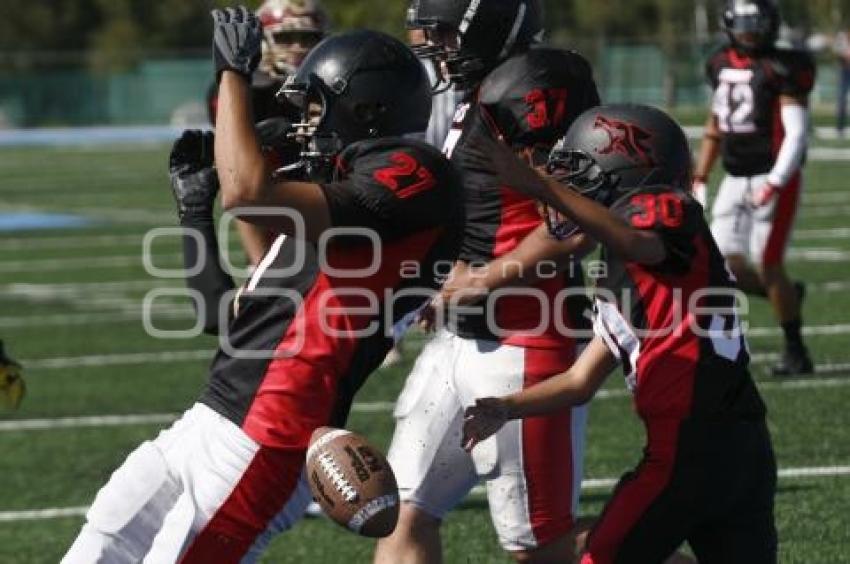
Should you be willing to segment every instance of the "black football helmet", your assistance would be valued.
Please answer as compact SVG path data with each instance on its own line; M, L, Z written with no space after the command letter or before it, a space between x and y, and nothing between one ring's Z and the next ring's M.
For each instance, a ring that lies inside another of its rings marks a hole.
M721 19L721 26L727 34L732 45L737 49L746 53L757 53L771 48L776 42L781 21L780 12L775 0L727 0Z
M478 96L479 105L488 113L502 138L515 148L544 148L544 161L555 142L565 134L573 120L586 109L599 103L590 67L583 58L575 53L558 49L541 47L532 49L503 63L487 75L481 83Z
M572 186L584 195L606 206L610 206L623 195L640 187L664 185L677 189L689 190L692 165L689 144L681 127L665 113L649 106L625 104L598 106L580 115L563 138L553 148L547 166L549 172L561 181Z
M431 59L434 63L438 78L435 90L453 85L460 89L467 89L475 86L491 70L514 52L540 41L543 33L541 0L412 0L407 17L407 28L424 30L428 39L428 43L412 46L417 56ZM456 45L447 45L446 35L454 35Z
M327 37L309 53L296 73L288 79L278 94L301 111L301 123L294 124L294 134L302 143L302 166L330 162L346 145L365 139L419 133L426 130L431 113L431 95L427 73L410 48L393 37L376 31L360 30Z

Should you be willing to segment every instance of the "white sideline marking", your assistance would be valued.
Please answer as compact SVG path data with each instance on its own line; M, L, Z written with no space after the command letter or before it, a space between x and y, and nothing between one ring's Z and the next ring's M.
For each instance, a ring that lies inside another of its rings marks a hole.
M171 423L181 416L177 413L156 413L148 414L108 415L9 420L0 421L0 432L40 431L58 429L85 428L102 428L141 425L161 425ZM850 386L850 378L831 378L825 379L812 378L807 379L772 382L757 382L758 388L763 391L835 388ZM390 413L394 408L394 402L355 402L352 406L352 413ZM613 389L611 390L599 390L593 400L604 400L631 397L626 389Z
M80 517L85 515L88 510L88 506L76 506L78 507L50 508L38 510L6 511L0 512L0 522L11 522L53 519L67 517ZM785 479L820 478L850 476L850 466L827 466L823 467L786 468L778 470L778 478ZM618 478L583 479L581 486L582 490L612 489L618 482ZM471 490L470 495L475 496L485 495L486 491L483 486L477 486ZM322 513L316 510L315 504L311 504L307 511L307 516L318 516Z

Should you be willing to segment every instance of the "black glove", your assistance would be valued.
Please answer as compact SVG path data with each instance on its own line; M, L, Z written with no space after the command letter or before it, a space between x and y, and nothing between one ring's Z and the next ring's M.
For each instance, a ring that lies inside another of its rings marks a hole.
M276 150L286 150L293 147L300 148L300 143L288 135L294 132L292 121L285 117L272 117L259 122L255 125L261 147Z
M219 186L217 174L214 168L214 134L208 131L186 130L173 145L169 160L169 171L173 195L178 207L178 212L181 222L187 217L211 220L216 196Z
M258 66L261 56L262 27L257 17L244 6L238 8L214 9L211 13L214 22L213 31L213 60L217 79L224 70L231 70L239 73L249 79Z

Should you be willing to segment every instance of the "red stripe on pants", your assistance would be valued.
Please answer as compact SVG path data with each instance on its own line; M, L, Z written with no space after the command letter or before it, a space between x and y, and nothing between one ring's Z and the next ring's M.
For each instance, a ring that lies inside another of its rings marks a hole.
M181 564L238 564L261 533L265 531L269 523L285 506L296 489L304 463L306 450L286 450L261 447L258 451L229 496L190 545L180 560Z
M540 547L551 543L570 531L573 526L573 464L572 409L565 409L544 417L527 418L522 423L522 440L524 469L528 492L528 505L532 531ZM575 359L574 343L559 349L525 349L524 387L526 388L566 370Z
M648 509L664 490L670 481L675 459L680 420L665 420L657 422L647 422L648 444L644 458L635 471L625 475L621 480L599 519L593 528L588 538L587 552L582 556L581 564L609 564L615 562L620 547L628 535Z
M790 236L796 214L802 182L801 175L798 171L780 192L775 215L762 260L763 266L772 266L783 262L784 255Z

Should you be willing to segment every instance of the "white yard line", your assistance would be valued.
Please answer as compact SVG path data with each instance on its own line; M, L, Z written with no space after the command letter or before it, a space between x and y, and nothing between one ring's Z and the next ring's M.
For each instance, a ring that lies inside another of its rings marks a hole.
M150 352L122 354L92 355L84 356L35 359L20 359L21 364L28 369L38 370L61 369L81 367L115 366L205 360L210 360L216 350L206 349L199 350Z
M134 266L143 267L142 252L132 255L88 257L24 260L0 261L0 273L18 273L66 271L70 269L111 268ZM174 260L178 257L174 254L159 255L159 257Z
M813 326L808 326L803 328L803 334L806 336L829 336L850 334L850 324L835 324L837 325ZM778 336L782 335L781 329L777 327L753 327L745 332L747 337L761 337Z
M141 248L143 237L139 235L112 236L104 235L88 236L50 237L34 237L4 238L0 243L0 251L36 250L53 249L70 249L97 248L119 246L137 246Z
M800 229L793 232L793 240L830 239L845 240L850 239L850 228L843 228L811 229Z
M89 325L134 322L141 323L142 315L140 310L133 312L63 314L40 316L42 315L0 317L0 329L23 328L57 326ZM181 311L156 311L153 319L166 319L173 320L192 319L196 316L192 310L185 310Z
M51 508L35 510L0 511L0 522L10 523L23 521L46 520L70 517L83 517L88 510L88 506L75 506L77 507ZM850 466L825 466L817 467L782 468L778 472L778 478L785 480L812 478L825 478L842 477L850 475ZM606 489L612 489L618 482L619 478L593 478L583 480L581 485L582 491ZM469 494L473 496L483 496L487 492L483 486L477 486ZM316 505L312 505L306 513L311 516L320 515Z
M163 425L173 422L181 416L177 413L154 413L151 414L101 415L53 418L37 418L0 421L0 432L42 431L47 430L81 428L102 428L144 425ZM840 388L850 386L850 378L818 378L817 377L797 380L761 382L757 385L761 391L780 391L829 388ZM394 408L394 402L355 402L352 406L352 413L372 414L377 413L390 413ZM605 389L598 392L593 401L602 401L629 397L630 393L624 389Z
M824 247L800 248L793 247L788 250L787 259L793 261L828 263L845 262L850 260L850 251L846 251L841 249ZM847 211L850 215L850 210Z

